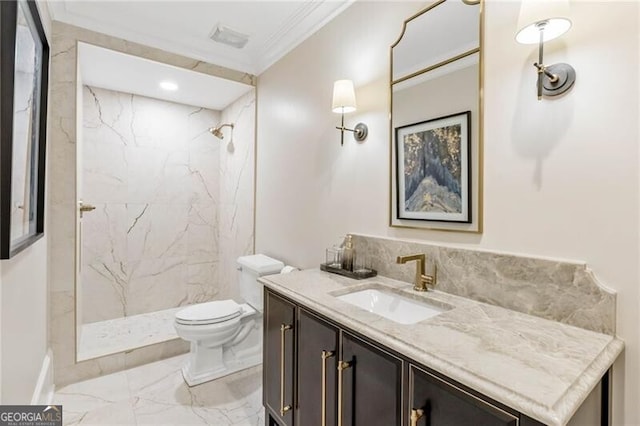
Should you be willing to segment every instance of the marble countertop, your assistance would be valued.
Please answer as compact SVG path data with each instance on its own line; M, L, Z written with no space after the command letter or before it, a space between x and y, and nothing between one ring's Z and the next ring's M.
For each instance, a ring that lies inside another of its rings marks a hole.
M524 314L437 291L423 293L413 292L411 284L379 276L364 280L355 280L313 269L263 277L259 280L267 287L415 361L547 425L562 426L568 422L624 348L624 343L615 337ZM452 309L416 324L402 325L340 300L334 296L383 285L404 296L418 300L425 299L432 303L452 307Z

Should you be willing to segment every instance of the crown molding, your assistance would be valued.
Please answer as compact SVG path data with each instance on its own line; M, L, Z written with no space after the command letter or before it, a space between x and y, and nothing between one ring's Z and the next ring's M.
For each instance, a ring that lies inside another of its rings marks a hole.
M239 50L213 42L206 36L201 38L191 37L174 38L151 35L105 20L75 13L67 7L69 0L49 1L52 19L149 46L225 67L256 75L261 73L280 59L354 3L355 0L336 1L332 0L307 0L303 2L289 14L278 20L274 30L262 43Z

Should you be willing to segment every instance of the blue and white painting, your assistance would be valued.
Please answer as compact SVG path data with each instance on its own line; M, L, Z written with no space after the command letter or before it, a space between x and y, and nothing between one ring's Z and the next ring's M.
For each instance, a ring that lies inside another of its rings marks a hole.
M422 220L456 222L471 222L469 183L470 111L397 128L396 137L398 218Z

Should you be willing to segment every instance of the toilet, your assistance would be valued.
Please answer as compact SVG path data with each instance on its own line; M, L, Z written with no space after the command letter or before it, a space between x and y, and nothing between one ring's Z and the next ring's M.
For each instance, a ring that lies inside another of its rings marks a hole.
M262 340L263 286L257 281L259 277L272 274L280 273L285 266L282 262L261 254L238 257L239 283L240 294L244 303L237 303L233 300L222 300L192 305L176 312L174 325L178 336L190 342L191 348L187 363L182 369L184 379L189 386L194 386L262 363Z

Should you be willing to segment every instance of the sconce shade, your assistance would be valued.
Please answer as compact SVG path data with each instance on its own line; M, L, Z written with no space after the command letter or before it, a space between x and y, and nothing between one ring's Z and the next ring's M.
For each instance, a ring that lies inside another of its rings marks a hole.
M354 112L356 109L356 100L353 82L350 80L339 80L334 83L332 107L332 111L335 113L345 113Z
M522 44L536 44L540 42L540 29L544 25L543 39L543 43L556 38L567 32L571 27L571 22L569 18L569 0L522 0L518 24L518 32L516 36L516 41Z

